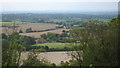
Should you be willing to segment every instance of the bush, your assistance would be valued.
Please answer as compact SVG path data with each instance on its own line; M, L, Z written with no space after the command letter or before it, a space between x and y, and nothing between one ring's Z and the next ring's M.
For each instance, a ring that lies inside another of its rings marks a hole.
M66 62L61 61L61 66L69 66L69 62L66 61Z

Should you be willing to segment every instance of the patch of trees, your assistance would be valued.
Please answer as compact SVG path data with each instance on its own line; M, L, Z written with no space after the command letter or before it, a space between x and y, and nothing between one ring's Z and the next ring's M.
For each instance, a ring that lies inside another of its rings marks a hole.
M28 33L32 32L32 28L28 28L27 30L26 28L26 33Z
M2 39L1 37L0 42L2 42L2 67L9 67L14 66L18 68L20 68L24 66L54 66L46 60L42 58L39 58L38 60L37 56L38 56L36 52L32 51L29 51L27 58L25 60L21 60L21 56L22 52L26 50L26 48L30 46L30 44L34 43L32 41L33 39L27 37L21 36L20 37L19 33L15 32L10 35L8 35L2 34ZM29 44L29 46L25 46L28 44Z
M23 33L23 32L20 28L19 33Z
M32 45L36 43L35 40L35 38L24 36L19 35L19 33L15 32L14 33L10 35L0 34L2 35L2 39L8 41L8 42L14 38L15 39L17 39L16 43L21 44L24 48L25 46L25 50L29 50L29 49L31 46ZM3 42L3 44L4 44L4 43Z
M62 42L62 39L69 36L68 33L69 32L64 31L66 32L61 33L63 34L58 34L47 32L49 33L41 35L41 38L43 38L49 42Z

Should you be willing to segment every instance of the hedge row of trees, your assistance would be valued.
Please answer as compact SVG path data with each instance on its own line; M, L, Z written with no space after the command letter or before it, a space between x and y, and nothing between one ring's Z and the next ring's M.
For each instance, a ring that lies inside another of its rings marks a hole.
M41 30L32 30L32 28L28 28L27 30L26 28L26 33L37 32L43 32L52 30L56 30L55 29L51 29ZM19 32L19 33L23 33L21 29Z

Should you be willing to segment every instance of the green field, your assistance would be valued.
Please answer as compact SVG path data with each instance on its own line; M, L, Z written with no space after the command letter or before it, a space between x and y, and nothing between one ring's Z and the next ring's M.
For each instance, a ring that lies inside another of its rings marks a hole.
M0 22L1 23L14 23L12 22Z
M43 43L39 44L32 45L34 46L47 46L51 49L52 48L54 48L57 49L55 48L62 49L66 47L70 47L69 43Z
M13 26L14 24L14 22L0 22L1 25L4 26ZM15 22L15 25L26 24L31 22Z
M0 22L0 24L10 24L15 22Z
M14 24L14 22L0 22L1 25L2 23L2 26L10 26Z

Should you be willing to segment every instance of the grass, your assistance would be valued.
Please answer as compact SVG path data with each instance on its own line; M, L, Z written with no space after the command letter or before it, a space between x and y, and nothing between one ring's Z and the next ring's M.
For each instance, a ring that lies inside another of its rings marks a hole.
M62 49L65 47L70 47L69 43L43 43L39 44L35 44L32 46L47 46L51 49L52 48L54 48L57 49L55 48Z
M75 27L72 29L84 29L86 27Z
M14 24L14 22L0 22L0 24L2 24L4 26L10 26ZM15 22L15 24L16 24L16 23Z
M26 24L24 23L29 23L31 22L0 22L0 24L2 24L4 26L13 26L14 23L16 24L14 25Z
M48 46L49 48L48 52L49 51L69 51L73 50L73 46L76 45L77 46L81 46L80 43L75 44L73 43L60 43L56 42L58 43L47 43L35 44L31 46ZM35 49L35 50L40 51L39 49Z
M0 22L1 23L15 23L13 22Z

